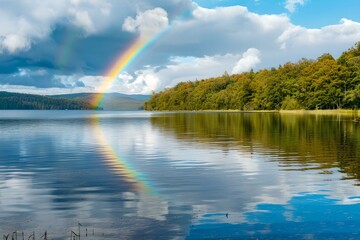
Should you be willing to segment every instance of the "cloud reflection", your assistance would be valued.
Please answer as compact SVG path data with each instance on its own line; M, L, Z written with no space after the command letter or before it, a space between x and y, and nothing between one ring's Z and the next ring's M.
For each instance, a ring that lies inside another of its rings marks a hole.
M360 194L356 179L344 179L349 175L341 170L347 165L334 166L334 158L326 158L313 152L304 153L294 151L303 147L289 135L282 137L266 128L275 119L253 119L259 126L248 125L240 118L218 113L209 118L205 117L194 118L190 115L184 116L185 121L175 122L181 117L170 114L152 114L140 112L64 112L49 111L44 119L38 111L28 118L19 119L12 113L0 119L0 234L14 228L41 231L46 228L54 235L65 234L80 221L84 226L90 226L105 232L110 239L118 239L119 234L129 239L138 239L146 235L150 239L184 238L190 230L190 236L197 236L200 227L212 233L223 224L229 228L229 233L238 229L251 238L252 233L271 233L293 229L295 224L308 230L312 203L318 211L323 211L323 219L328 218L332 212L344 213L335 221L351 226L354 222L343 214L358 210ZM321 129L337 130L333 126L341 126L342 122L310 122L314 126L321 124ZM307 137L307 141L321 143L315 136L317 129ZM288 125L274 124L283 132L292 132ZM353 126L353 133L345 132L348 142L355 137L356 130ZM290 126L299 126L295 121ZM320 156L323 161L314 161ZM352 216L357 222L360 217ZM223 121L226 115L229 122ZM277 148L271 146L274 141ZM268 222L272 219L277 222Z

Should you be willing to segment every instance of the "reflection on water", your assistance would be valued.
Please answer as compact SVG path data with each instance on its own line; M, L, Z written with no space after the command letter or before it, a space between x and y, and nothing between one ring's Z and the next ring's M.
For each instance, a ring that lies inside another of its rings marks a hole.
M360 235L359 227L360 219L360 205L356 204L352 205L341 205L338 200L332 199L326 195L319 193L317 194L306 194L294 197L285 204L259 204L254 211L245 213L245 219L239 223L227 223L218 221L219 214L205 214L199 223L193 227L187 239L208 239L210 235L214 239L227 239L230 235L235 239L359 239ZM233 218L237 218L236 214Z
M295 170L301 169L305 170L310 168L323 169L338 167L352 178L360 179L360 157L360 126L352 122L353 116L329 115L308 115L261 113L209 113L195 114L188 113L186 114L175 114L151 119L153 125L164 131L173 133L177 139L188 142L204 143L209 147L213 146L223 150L239 150L247 152L264 154L270 157L275 157L282 169Z
M121 236L128 239L215 239L232 237L236 239L268 239L291 238L318 239L359 238L360 204L360 189L358 185L360 178L360 126L352 122L352 116L332 116L279 114L269 113L175 113L159 114L141 112L41 111L0 111L0 235L14 230L43 232L47 229L52 239L68 238L69 229L75 230L78 222L99 234L103 239L117 239Z
M102 154L105 158L106 163L111 170L121 176L124 181L132 183L137 191L149 190L149 184L145 182L145 180L141 173L137 171L129 162L119 156L115 150L116 148L111 146L111 145L108 141L106 136L102 129L100 121L101 116L94 114L90 118L92 128L97 142L100 147L102 147Z

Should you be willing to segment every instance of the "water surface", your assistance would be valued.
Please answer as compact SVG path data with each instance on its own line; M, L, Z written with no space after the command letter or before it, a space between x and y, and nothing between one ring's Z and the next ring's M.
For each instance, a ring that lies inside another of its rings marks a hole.
M360 235L360 125L352 122L354 116L330 115L303 115L268 113L168 113L85 111L0 111L0 234L6 234L16 230L28 233L34 231L40 236L47 230L52 239L68 239L70 230L78 231L78 222L82 224L81 230L84 237L86 227L89 233L88 239L288 239L358 239Z

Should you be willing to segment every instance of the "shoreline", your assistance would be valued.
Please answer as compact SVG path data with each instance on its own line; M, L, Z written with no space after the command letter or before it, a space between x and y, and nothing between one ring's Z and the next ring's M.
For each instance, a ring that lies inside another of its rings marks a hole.
M336 114L341 115L360 115L360 110L344 109L329 109L325 110L280 110L279 113L284 114L308 114L325 115L332 115Z
M315 110L234 110L228 109L230 110L158 110L146 110L144 111L151 112L164 112L172 113L170 112L177 113L212 113L210 112L219 113L270 113L289 114L318 114L325 115L330 114L328 115L337 114L352 114L352 115L356 114L360 115L360 110L342 109L337 109Z

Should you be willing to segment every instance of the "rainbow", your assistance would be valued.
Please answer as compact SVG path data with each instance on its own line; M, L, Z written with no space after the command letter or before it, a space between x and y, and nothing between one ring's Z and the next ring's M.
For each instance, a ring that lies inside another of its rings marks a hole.
M55 62L58 68L61 69L67 66L68 62L72 55L74 46L75 46L76 34L73 32L75 31L67 30L64 36L61 44L59 53L56 58L56 62Z
M94 114L90 118L90 122L96 138L99 147L104 157L105 164L109 166L112 171L119 176L128 183L130 183L133 188L138 191L144 191L150 193L154 193L153 189L150 184L143 175L143 174L138 171L132 166L124 159L118 156L114 149L111 146L107 140L106 136L100 124L99 120L99 116Z
M169 25L162 30L152 36L141 36L137 39L131 44L129 45L125 51L120 51L115 61L104 75L106 76L106 80L102 84L99 89L98 94L94 94L91 100L91 105L95 107L99 107L106 91L111 87L112 83L116 80L119 73L125 70L128 66L132 64L135 59L145 50L150 46L159 38L166 32L170 29ZM185 10L177 17L177 21L187 18L192 13L187 10Z
M99 89L99 94L95 94L91 101L92 106L98 107L100 105L106 91L111 87L112 83L116 80L119 73L125 70L128 66L132 64L135 59L146 49L154 43L165 31L165 29L152 37L140 37L131 44L125 51L121 51L119 55L116 60L105 74L106 80L102 84Z

